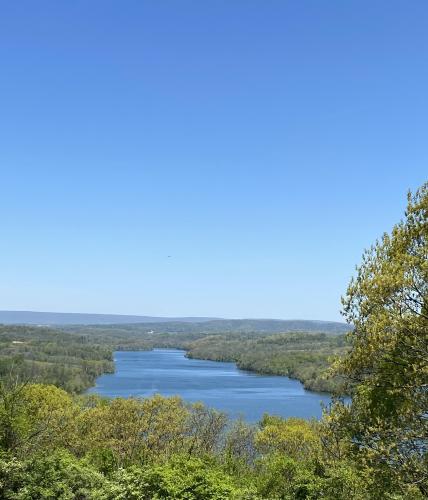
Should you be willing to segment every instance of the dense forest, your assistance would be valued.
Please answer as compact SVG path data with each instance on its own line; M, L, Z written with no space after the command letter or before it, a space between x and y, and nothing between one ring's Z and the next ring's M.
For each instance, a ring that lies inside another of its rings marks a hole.
M43 369L60 368L60 359L73 359L78 371L86 368L82 360L86 351L88 362L110 364L111 350L119 340L129 347L150 348L153 336L166 345L180 338L169 334L150 334L150 338L132 338L116 331L106 337L105 331L82 336L81 332L67 333L21 327L2 329L2 377L0 383L0 498L21 500L54 499L78 499L279 500L325 499L330 500L422 500L428 496L428 189L428 183L409 198L405 219L367 251L343 299L343 314L353 328L344 344L343 339L319 335L286 334L242 337L241 333L234 339L207 335L181 339L191 355L229 356L244 366L246 358L257 368L258 361L251 358L256 346L269 357L284 348L291 358L319 343L312 355L324 350L339 353L331 368L334 375L353 387L351 403L338 396L319 422L266 416L255 426L241 421L229 421L222 413L199 404L188 404L179 398L116 399L108 400L93 396L79 396L54 385L30 383L16 376L18 366L42 366L36 377L43 377ZM238 354L234 341L244 348Z
M349 391L349 387L345 389L343 378L329 375L329 366L333 357L343 356L347 349L346 336L329 336L325 334L285 333L261 337L248 335L207 336L190 343L188 355L190 357L222 361L234 361L239 368L265 374L283 375L300 380L308 390L344 393Z
M422 498L417 488L406 485L406 496L382 496L386 487L393 491L402 491L394 476L380 477L374 470L362 465L352 456L349 443L325 423L291 418L286 420L267 416L256 426L240 421L229 422L223 414L199 404L188 405L180 399L157 396L143 400L129 399L102 400L96 397L73 397L55 386L37 385L12 386L2 390L0 404L0 497L7 499L158 499L214 499L218 500L311 499Z
M112 360L112 346L101 341L97 343L88 336L80 335L70 335L63 332L43 327L38 327L7 325L0 325L0 378L13 376L16 380L25 381L31 380L55 385L73 393L81 392L92 385L97 377L103 373L114 371L114 364Z

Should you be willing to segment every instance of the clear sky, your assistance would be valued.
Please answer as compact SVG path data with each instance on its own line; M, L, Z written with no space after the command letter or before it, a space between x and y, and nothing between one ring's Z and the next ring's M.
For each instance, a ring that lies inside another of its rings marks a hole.
M402 217L406 193L428 179L428 1L382 0L277 0L111 1L107 0L39 1L2 2L0 16L0 232L0 309L164 315L297 318L339 320L340 299L364 249Z

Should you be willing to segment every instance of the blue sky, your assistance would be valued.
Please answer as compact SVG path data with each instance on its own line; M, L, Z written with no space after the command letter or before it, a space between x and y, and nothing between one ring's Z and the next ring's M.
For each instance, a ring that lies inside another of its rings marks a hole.
M364 249L402 217L406 193L428 180L428 2L384 0L278 1L136 1L4 2L0 13L0 158L1 188L0 309L10 309L163 315L339 319L340 299Z

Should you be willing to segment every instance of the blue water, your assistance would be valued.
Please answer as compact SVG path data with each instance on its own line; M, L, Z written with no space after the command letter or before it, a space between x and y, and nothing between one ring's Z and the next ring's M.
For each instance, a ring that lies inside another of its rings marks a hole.
M87 391L110 397L150 396L156 393L166 396L178 395L190 402L201 401L207 405L226 412L233 418L240 416L251 422L256 422L266 413L287 417L292 416L308 418L321 416L321 402L328 405L330 398L326 395L305 390L300 382L284 377L259 375L237 369L234 363L218 362L185 358L185 351L168 349L156 349L152 351L120 351L113 353L117 372L98 377L96 386Z

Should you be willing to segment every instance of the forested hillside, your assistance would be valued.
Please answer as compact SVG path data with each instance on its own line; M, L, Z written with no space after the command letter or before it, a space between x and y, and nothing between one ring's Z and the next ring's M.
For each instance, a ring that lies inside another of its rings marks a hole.
M43 327L38 327L7 325L0 325L0 378L11 377L21 381L37 381L54 384L72 393L78 393L93 385L96 378L103 373L115 371L112 359L112 349L110 345L103 342L97 343L87 336L79 335L72 335L59 331Z
M239 368L265 374L288 376L299 380L304 384L305 388L316 391L337 392L348 392L349 386L345 391L342 378L329 376L328 369L333 358L343 356L347 349L346 336L329 336L325 334L310 334L300 333L286 333L260 337L247 335L209 336L197 340L188 345L188 356L198 358L220 361L234 361Z

